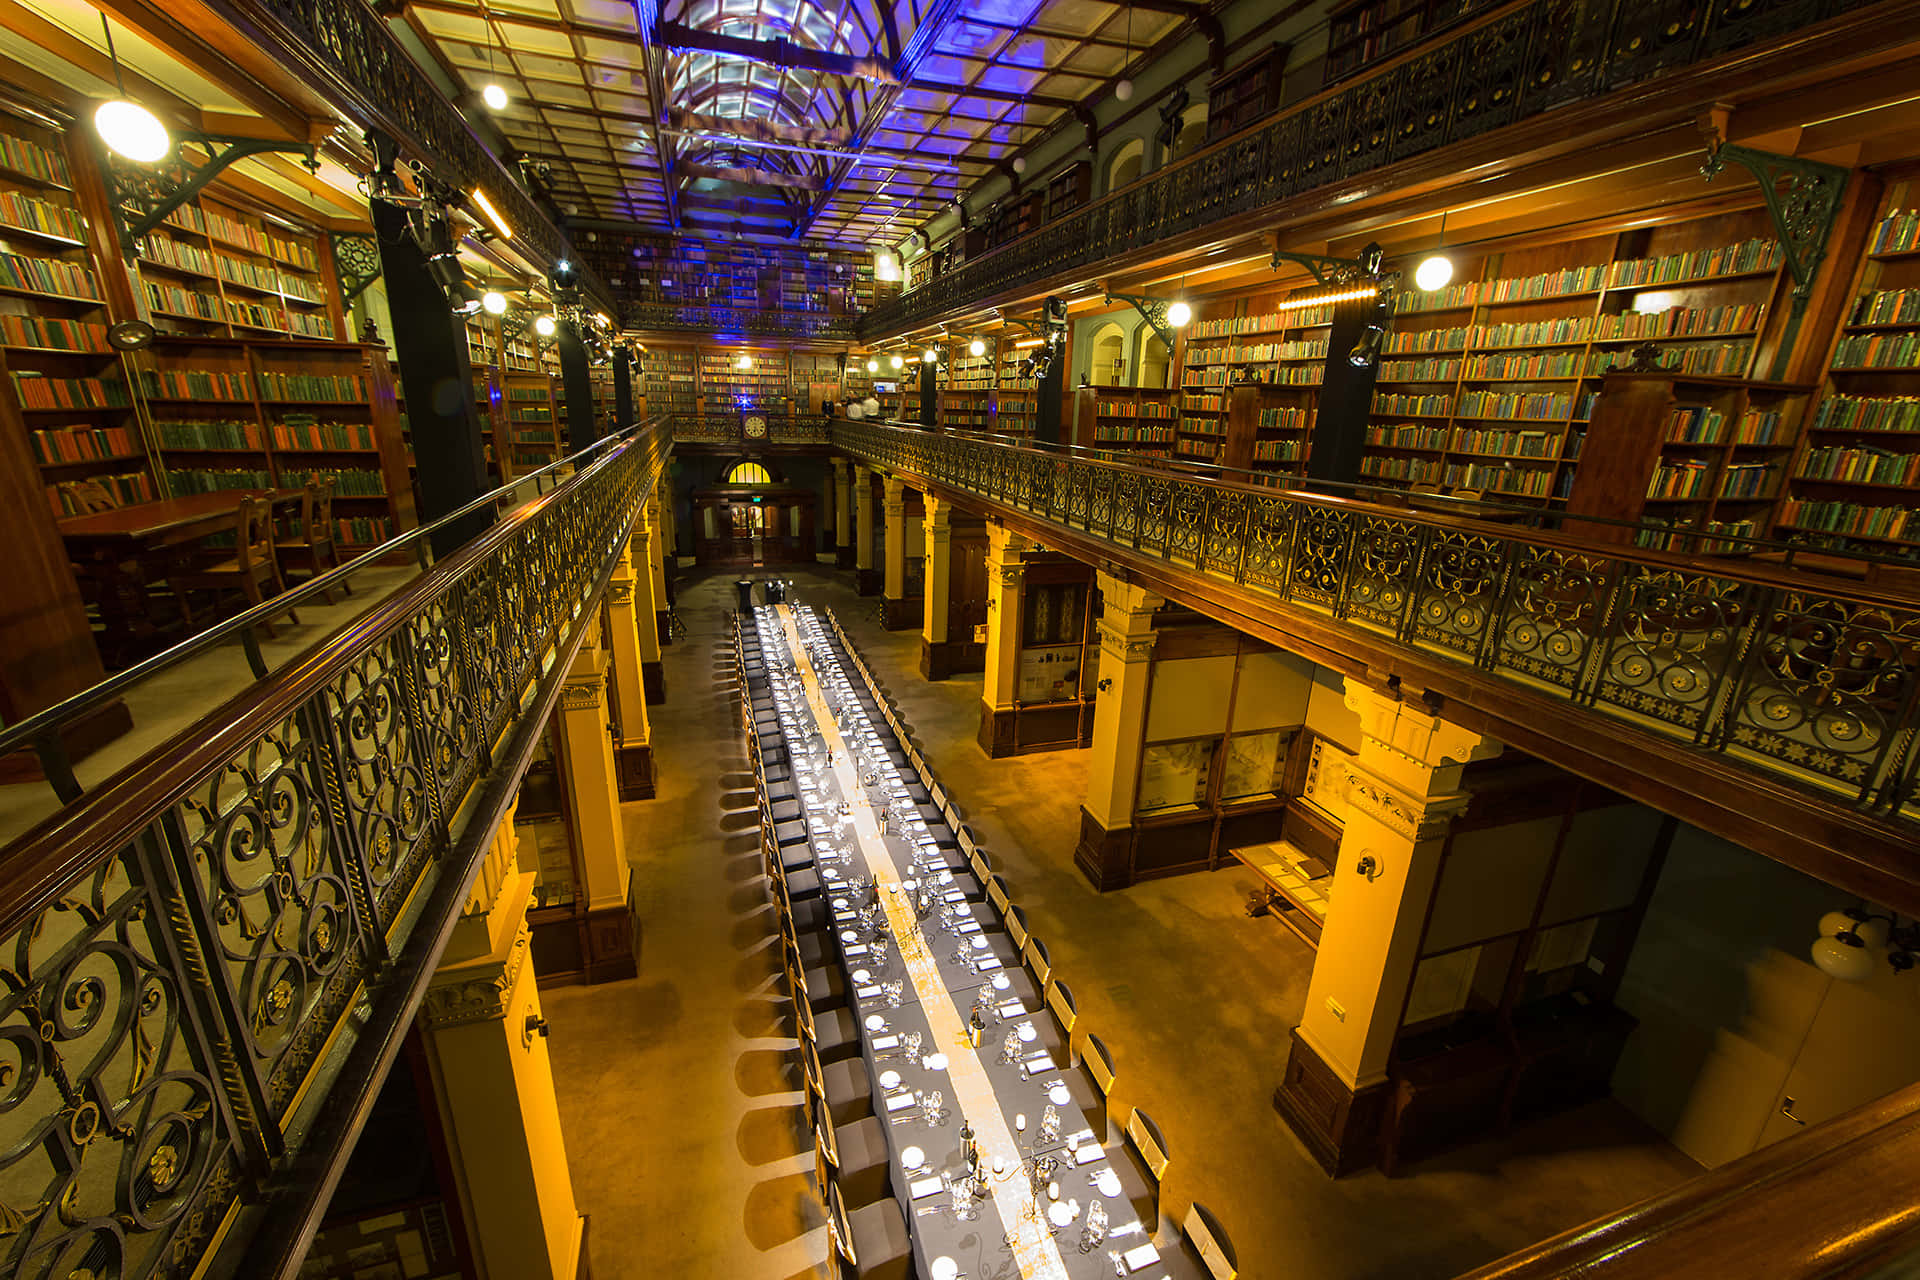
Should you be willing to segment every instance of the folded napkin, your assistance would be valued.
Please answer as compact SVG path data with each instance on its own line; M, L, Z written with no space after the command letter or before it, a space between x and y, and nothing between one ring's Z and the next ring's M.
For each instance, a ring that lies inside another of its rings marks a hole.
M917 1105L917 1098L911 1091L888 1096L885 1100L886 1110L890 1112L902 1110Z
M937 1175L910 1181L910 1196L914 1199L918 1199L944 1190L944 1183L941 1177Z
M1159 1255L1151 1242L1141 1245L1123 1254L1123 1260L1131 1273L1159 1262Z
M1098 1144L1088 1144L1083 1143L1073 1151L1075 1165L1084 1165L1103 1158L1104 1152Z
M882 1051L891 1049L899 1045L899 1037L895 1035L887 1035L874 1038L871 1043L874 1051Z
M986 956L977 959L976 964L978 969L982 971L989 971L1001 968L1003 963L996 957Z

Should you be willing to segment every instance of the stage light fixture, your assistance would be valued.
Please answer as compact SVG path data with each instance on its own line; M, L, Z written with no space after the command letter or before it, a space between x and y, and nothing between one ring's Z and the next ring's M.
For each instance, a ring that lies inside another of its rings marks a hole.
M749 355L742 353L736 358L735 367L741 370L747 370L751 368L752 363Z
M488 290L482 296L482 307L489 314L497 316L504 314L507 308L507 300L504 294L496 290Z

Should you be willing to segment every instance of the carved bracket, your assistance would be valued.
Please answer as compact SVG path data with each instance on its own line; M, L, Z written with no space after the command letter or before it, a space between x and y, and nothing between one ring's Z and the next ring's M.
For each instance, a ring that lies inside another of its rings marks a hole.
M315 144L187 133L181 142L198 144L208 152L208 159L197 163L188 157L183 146L176 146L170 157L159 165L144 167L109 154L106 174L123 250L136 252L143 237L201 191L232 163L259 154L290 153L301 155L308 170L318 172Z
M377 242L373 237L337 233L330 237L336 272L340 283L343 306L349 306L383 273Z
M1130 294L1116 294L1108 292L1106 302L1123 301L1130 303L1154 331L1169 352L1175 351L1175 335L1166 317L1169 304L1166 300Z
M1827 242L1851 171L1844 167L1752 149L1735 144L1711 141L1701 171L1710 182L1730 161L1749 171L1759 184L1768 211L1781 242L1788 268L1793 278L1796 303L1804 301L1826 253Z

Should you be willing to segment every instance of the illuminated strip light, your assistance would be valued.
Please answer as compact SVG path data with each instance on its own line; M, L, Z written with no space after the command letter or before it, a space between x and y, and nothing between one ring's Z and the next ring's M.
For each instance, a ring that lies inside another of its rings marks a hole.
M476 187L470 193L471 197L492 226L502 239L511 239L513 234L511 227L491 202L482 188Z
M1022 349L1035 347L1045 344L1045 338L1029 338L1031 339L1017 340L1011 344L1014 349Z
M1369 284L1365 286L1294 297L1277 305L1276 312L1283 312L1376 297L1381 293L1378 284Z

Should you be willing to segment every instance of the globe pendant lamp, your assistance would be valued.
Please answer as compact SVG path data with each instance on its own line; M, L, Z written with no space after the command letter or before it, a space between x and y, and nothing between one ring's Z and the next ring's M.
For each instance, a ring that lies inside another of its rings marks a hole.
M1445 287L1451 281L1453 274L1453 262L1444 252L1444 239L1446 216L1444 209L1441 216L1440 237L1440 248L1417 264L1414 277L1416 286L1422 291L1434 291Z
M127 98L107 15L103 12L101 16L104 38L113 67L118 96L97 108L94 114L94 125L103 143L116 154L135 163L156 163L171 153L173 143L167 128L150 110Z

